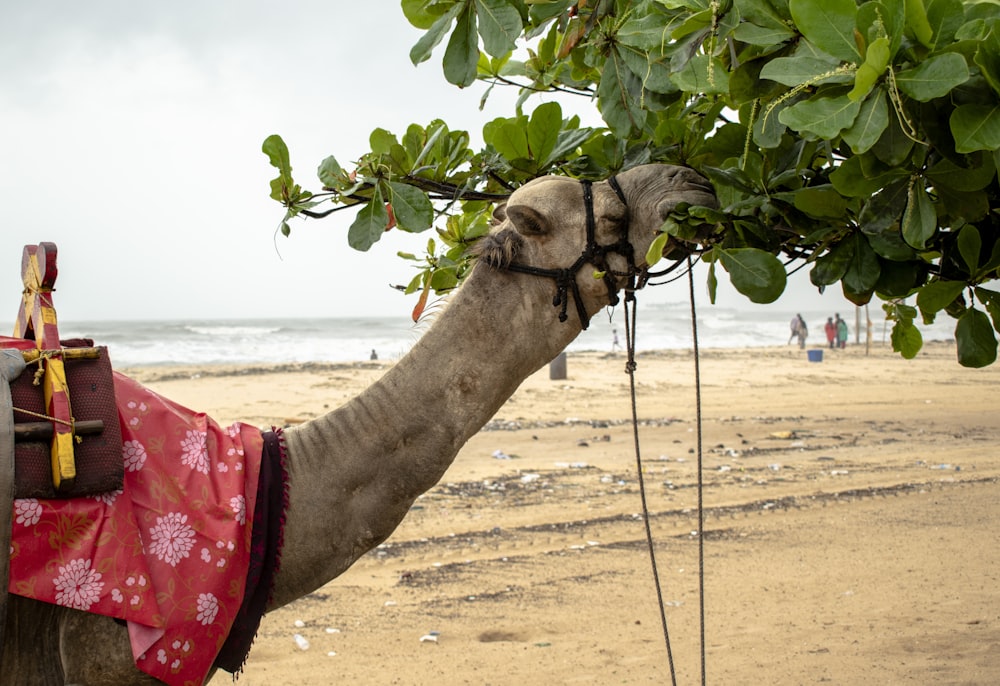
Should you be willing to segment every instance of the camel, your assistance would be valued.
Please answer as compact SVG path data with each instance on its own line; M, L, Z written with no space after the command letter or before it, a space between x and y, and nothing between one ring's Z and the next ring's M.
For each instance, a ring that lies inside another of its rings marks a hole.
M289 486L283 553L268 610L289 604L338 577L365 553L389 538L417 497L438 483L462 446L489 421L526 378L556 357L585 327L590 317L608 305L627 284L628 260L616 254L607 255L604 279L596 278L592 262L602 262L603 250L587 250L588 216L594 245L633 249L638 269L665 216L680 202L716 206L709 182L689 168L662 164L636 166L610 180L590 185L566 177L542 176L517 189L496 212L490 234L480 241L480 258L463 285L413 349L364 392L332 412L285 431ZM5 683L111 686L161 683L135 669L126 628L110 618L10 595L2 660ZM568 281L558 279L558 271L580 262L580 267ZM562 306L553 306L553 290L561 294Z

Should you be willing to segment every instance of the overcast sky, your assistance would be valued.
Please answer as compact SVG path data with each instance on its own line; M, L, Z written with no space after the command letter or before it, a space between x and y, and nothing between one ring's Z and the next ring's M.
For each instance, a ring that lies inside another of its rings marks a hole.
M441 48L420 68L411 65L407 53L420 34L407 24L396 2L342 3L302 0L281 6L256 0L165 3L99 0L86 3L54 0L10 5L0 26L0 129L5 137L0 168L0 305L8 301L0 322L14 320L21 288L20 259L24 244L51 241L59 247L56 307L62 320L377 315L406 315L415 303L387 286L408 281L415 272L395 256L396 251L420 249L430 234L404 241L396 237L360 254L347 247L346 232L352 213L321 221L294 222L290 240L274 233L283 209L268 198L268 182L275 174L260 149L264 137L277 132L288 142L297 179L315 189L315 167L328 153L346 165L367 149L367 135L378 126L400 135L409 123L441 118L479 138L482 124L495 116L510 116L513 95L496 97L485 113L478 110L482 85L462 91L447 84L440 71ZM802 298L807 286L783 301L789 307L842 306L840 294ZM648 298L661 301L685 290L651 292ZM728 306L745 302L730 296Z

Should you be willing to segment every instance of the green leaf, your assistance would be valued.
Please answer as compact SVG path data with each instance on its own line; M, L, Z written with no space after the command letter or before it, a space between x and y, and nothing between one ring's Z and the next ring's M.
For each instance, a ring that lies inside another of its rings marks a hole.
M787 6L782 3L773 3L768 0L734 0L734 4L743 20L760 26L777 30L787 29L786 20L790 18L787 12Z
M709 266L709 270L707 278L707 287L711 304L715 305L717 297L718 281L714 261L712 261Z
M729 77L727 69L718 61L713 59L709 55L699 54L692 57L682 68L671 75L671 80L682 91L688 93L713 94L727 94L729 89Z
M890 51L890 63L901 46L905 22L905 9L904 0L877 0L864 2L859 4L856 28L860 37L870 43L883 37L888 38Z
M330 155L322 161L317 170L317 174L322 184L326 187L336 187L344 178L344 172L334 156Z
M1000 333L1000 293L980 287L976 287L975 293L980 302L984 304L993 322L994 329Z
M855 232L851 240L854 244L853 254L846 270L841 280L844 292L852 295L851 301L861 305L870 298L880 275L881 270L877 256L869 244L866 236L860 232Z
M846 272L853 258L855 249L855 242L845 239L836 244L825 254L816 259L813 268L810 272L810 280L813 285L821 288L838 282Z
M921 285L926 277L926 263L919 261L900 262L889 259L880 261L881 272L875 287L876 291L883 299L908 297L914 290ZM872 248L879 252L874 244Z
M843 217L847 208L847 201L831 186L817 186L802 189L794 193L794 206L812 217L821 219L825 218L834 219Z
M463 8L463 3L455 3L445 14L441 15L411 49L409 54L412 64L417 65L429 59L434 49L441 41L450 28L454 19Z
M989 318L986 314L971 306L959 317L955 332L957 347L958 361L964 367L979 368L987 366L995 362L997 358L997 340Z
M594 129L586 129L565 129L560 131L558 136L556 145L550 153L546 161L546 165L564 160L589 140L594 134Z
M294 182L292 178L289 152L282 138L275 134L267 137L262 145L262 150L267 156L271 165L279 170L279 176L272 181L270 197L280 202L284 202L288 193L294 186Z
M847 94L853 100L861 100L865 98L885 71L890 59L890 44L887 37L880 37L870 43L867 48L865 60L858 68L855 74L854 88Z
M774 46L793 38L796 35L785 26L764 27L748 22L743 22L737 26L732 35L735 40L753 45Z
M945 53L927 59L914 68L899 72L896 76L896 81L900 90L915 100L926 102L945 95L968 80L970 75L965 59L958 53Z
M462 5L467 8L460 13L454 30L449 41L444 55L443 66L444 75L448 82L461 87L467 87L475 82L477 74L477 65L479 56L476 20L476 14L468 6Z
M833 97L816 97L796 103L779 113L778 117L781 122L790 128L802 132L810 132L824 139L835 139L842 130L853 124L860 110L861 104L844 95Z
M856 0L791 0L788 4L794 23L803 36L817 47L843 61L856 63L862 61L854 37L857 12Z
M917 296L917 305L922 313L933 314L945 309L961 295L965 287L965 283L958 281L943 281L939 280L931 282L922 287Z
M390 194L390 202L399 228L405 231L415 233L429 229L433 221L433 207L427 195L420 189L404 183L394 182L389 182Z
M837 71L838 62L820 57L800 56L793 57L780 57L769 60L760 70L760 78L772 80L787 86L794 87L806 83L817 85L823 83L845 83L851 80L850 74Z
M959 251L968 269L970 275L974 277L978 271L982 242L979 230L973 225L967 223L959 232L957 240Z
M676 92L678 89L671 79L670 65L668 59L655 53L625 45L619 45L618 52L624 62L633 73L642 83L644 88L657 93L668 94Z
M934 51L945 48L955 39L956 32L964 22L964 16L967 11L975 12L973 7L977 4L976 0L969 2L965 0L922 0L920 4L926 4L927 23L931 30L931 39L928 43L918 38L924 45ZM993 2L985 2L982 6L987 13L992 13L996 11ZM907 0L906 11L906 18L908 25L911 19L911 1Z
M440 10L435 12L440 6L433 6L425 0L401 0L401 8L405 17L414 27L425 31L433 26L434 22L440 17Z
M870 197L883 187L884 179L878 178L870 179L865 176L862 170L862 159L861 155L855 155L842 162L836 169L831 172L829 177L832 185L838 192L846 197Z
M922 336L919 330L912 322L912 320L898 320L894 324L891 334L892 349L896 352L900 353L905 359L913 359L919 352L922 347Z
M719 259L730 276L731 281L736 290L746 296L754 303L765 304L773 302L783 293L788 278L781 262L772 254L756 248L735 248L719 250Z
M955 140L955 148L957 152L966 153L982 150L997 150L1000 146L1000 106L968 104L957 107L952 113L949 122L952 134Z
M906 23L907 27L922 45L928 47L932 46L933 31L928 20L924 0L905 0L906 18Z
M758 117L754 123L753 136L754 143L765 149L778 147L786 130L786 126L780 121L780 116L788 106L787 102L782 102L764 109L762 116Z
M884 92L880 89L863 103L860 111L854 123L843 132L843 138L848 143L855 154L861 154L872 148L879 140L888 127L889 123L889 109Z
M994 22L994 27L986 37L980 41L974 59L975 64L979 67L981 73L995 92L1000 93L1000 32L998 32Z
M510 161L529 158L530 154L526 128L523 122L516 119L498 119L486 126L483 131L485 142L490 145L502 156Z
M891 181L881 180L882 190L867 201L859 214L858 221L862 230L870 235L888 230L898 222L906 207L910 185L908 179L904 178ZM860 168L866 168L863 163Z
M399 144L396 136L386 129L380 128L374 128L369 136L369 145L372 153L376 154L387 155L391 153L392 147Z
M274 134L267 137L262 144L262 151L268 156L270 164L277 169L283 174L290 174L291 168L288 149L282 138L278 134Z
M552 151L557 144L562 123L562 111L558 102L550 102L541 104L533 111L527 127L527 139L530 150L531 158L537 161L540 167L547 162Z
M662 259L664 250L667 242L670 238L670 235L666 233L659 233L650 245L645 256L646 265L651 268Z
M626 65L617 51L612 51L605 63L597 90L598 100L598 107L604 120L616 135L624 137L629 136L634 129L638 128L645 117L640 105L641 82Z
M360 251L367 251L379 240L384 233L388 225L389 219L380 187L376 186L374 195L367 205L361 208L348 231L348 242L351 247Z
M897 116L891 116L887 128L871 150L878 160L887 165L897 167L907 160L916 145L912 138L905 134Z
M935 188L939 189L945 187L964 192L972 192L984 189L996 179L996 168L993 155L983 153L965 156L965 160L970 166L960 166L951 160L943 157L932 167L926 171L926 175Z
M475 0L479 23L479 33L483 40L484 49L490 56L501 57L512 51L516 46L516 42L523 29L520 13L512 3L507 0Z
M934 235L937 228L937 218L933 203L927 193L920 184L914 183L909 188L906 208L903 213L901 230L904 240L911 246L919 250L924 250L927 241Z

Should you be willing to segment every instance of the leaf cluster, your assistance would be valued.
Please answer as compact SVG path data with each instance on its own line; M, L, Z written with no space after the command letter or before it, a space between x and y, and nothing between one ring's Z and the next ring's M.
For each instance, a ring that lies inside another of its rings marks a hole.
M722 211L682 207L666 222L658 245L670 260L694 252L709 264L709 286L713 293L720 264L736 288L754 302L773 302L785 289L787 268L803 264L818 289L836 286L856 305L879 298L893 323L893 347L910 358L922 345L916 320L931 321L942 312L955 318L959 363L980 367L996 361L1000 294L988 287L1000 270L1000 183L1000 4L988 0L402 0L402 13L423 33L409 53L414 65L429 60L443 43L443 78L460 88L486 83L485 99L498 86L519 90L514 116L485 123L482 150L471 150L468 136L436 121L425 127L412 125L400 139L380 129L372 133L370 150L348 174L331 156L319 168L322 191L313 195L295 184L281 138L269 138L264 150L279 170L271 195L292 215L318 216L317 203L360 209L348 237L351 246L367 250L392 224L405 231L424 231L441 218L442 263L430 253L412 290L451 288L467 269L465 248L484 232L490 206L530 178L551 173L598 179L643 162L688 164L712 179ZM552 100L524 112L537 94L579 99L596 107L605 126L585 128ZM439 267L450 275L433 277Z

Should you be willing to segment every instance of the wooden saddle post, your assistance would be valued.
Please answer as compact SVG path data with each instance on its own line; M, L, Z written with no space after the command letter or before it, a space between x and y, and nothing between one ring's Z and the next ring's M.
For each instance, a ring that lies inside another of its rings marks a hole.
M60 341L52 295L58 271L56 266L57 248L54 243L44 242L35 245L25 245L21 265L24 289L13 336L35 341L37 358L44 371L42 380L47 421L52 423L51 455L53 484L57 491L69 489L77 476L74 454L74 428L63 351Z

